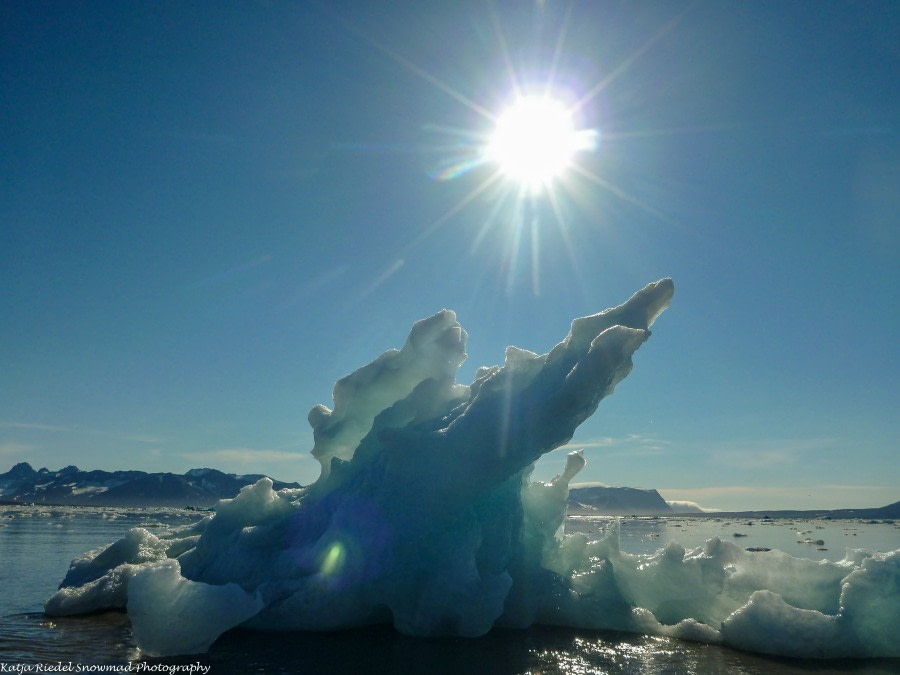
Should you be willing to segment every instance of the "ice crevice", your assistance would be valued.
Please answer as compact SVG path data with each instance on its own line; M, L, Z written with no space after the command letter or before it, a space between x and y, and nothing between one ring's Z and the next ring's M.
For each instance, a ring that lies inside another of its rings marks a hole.
M855 553L840 563L801 561L776 551L760 556L714 538L695 551L672 544L647 557L620 552L615 530L599 540L563 532L569 482L586 462L579 452L569 454L565 470L548 484L529 480L535 460L570 441L576 429L631 370L633 353L650 337L649 327L669 304L675 288L669 278L645 286L621 306L574 321L567 336L546 355L509 347L503 365L480 368L469 386L456 383L455 375L465 358L467 335L450 309L415 323L402 349L389 351L335 383L332 407L316 406L308 414L322 475L307 488L274 491L268 478L244 488L235 499L220 501L214 514L194 525L157 536L135 527L118 542L74 559L60 588L44 605L48 615L84 614L107 609L127 609L138 646L147 656L205 652L220 634L236 626L269 630L334 630L388 622L407 635L480 636L495 626L524 627L538 623L645 632L785 655L819 656L900 656L900 648L884 626L900 625L900 551L888 554Z

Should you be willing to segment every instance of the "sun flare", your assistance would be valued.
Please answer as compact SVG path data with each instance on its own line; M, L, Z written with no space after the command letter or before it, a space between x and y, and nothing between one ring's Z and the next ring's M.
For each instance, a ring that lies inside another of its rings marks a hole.
M546 187L566 172L578 151L593 149L596 135L594 131L577 129L571 113L560 101L546 96L532 96L520 98L497 117L496 126L485 149L485 159L496 164L501 175L533 191Z

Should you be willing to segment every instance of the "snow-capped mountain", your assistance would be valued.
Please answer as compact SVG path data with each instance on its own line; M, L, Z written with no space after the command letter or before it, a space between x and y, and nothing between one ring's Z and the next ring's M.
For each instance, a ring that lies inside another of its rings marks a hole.
M83 471L74 466L68 466L55 472L43 467L37 471L27 463L22 461L0 477L0 501L18 503L38 503L93 506L185 506L204 507L211 506L221 499L235 497L241 488L260 479L262 475L243 475L227 474L210 468L192 469L183 475L168 473L148 473L141 471ZM273 479L275 489L301 487L296 483L287 483Z

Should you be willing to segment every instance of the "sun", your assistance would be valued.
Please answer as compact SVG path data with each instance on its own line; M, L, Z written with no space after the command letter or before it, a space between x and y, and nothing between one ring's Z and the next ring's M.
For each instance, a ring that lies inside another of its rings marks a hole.
M496 125L484 149L484 160L495 164L500 175L532 192L548 187L557 179L562 177L572 164L577 152L594 149L597 134L593 130L577 130L571 111L560 101L548 95L536 96L521 96L496 118Z
M502 257L498 268L506 277L506 291L511 291L530 266L532 293L540 294L543 251L561 245L577 273L579 266L579 236L591 222L603 218L607 198L617 199L669 223L660 211L607 176L621 152L623 139L670 132L659 130L624 132L606 116L617 107L608 104L611 85L629 72L630 68L676 27L693 5L689 5L615 64L592 63L592 46L585 52L569 37L574 17L574 3L539 3L534 25L542 35L545 28L556 29L556 40L548 42L523 34L508 40L500 14L492 2L485 21L493 26L496 58L489 58L464 78L466 67L453 68L455 84L371 35L367 29L340 18L343 25L373 48L453 101L455 118L464 120L462 127L445 119L423 123L422 130L433 138L411 146L430 158L425 174L436 182L468 181L468 187L452 190L445 209L403 244L395 260L371 286L372 290L400 269L409 253L468 209L483 209L468 232L471 236L470 254L475 255L496 232ZM572 220L590 208L591 218ZM490 48L488 31L479 38ZM387 152L391 144L377 144Z

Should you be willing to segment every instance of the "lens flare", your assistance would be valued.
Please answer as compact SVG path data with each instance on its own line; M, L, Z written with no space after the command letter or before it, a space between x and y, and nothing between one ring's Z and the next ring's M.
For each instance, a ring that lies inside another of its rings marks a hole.
M346 556L345 547L339 542L334 542L328 549L324 557L320 570L323 575L330 576L339 573L344 564Z

